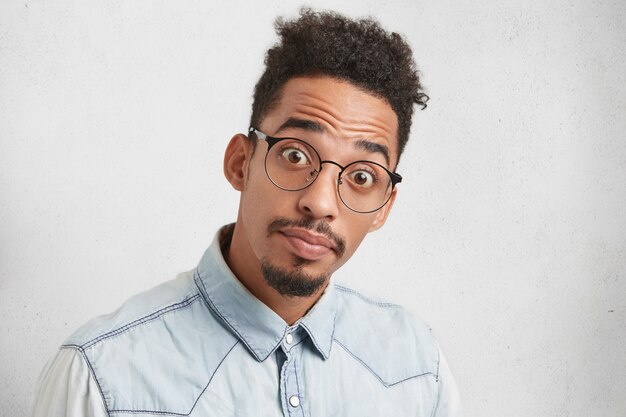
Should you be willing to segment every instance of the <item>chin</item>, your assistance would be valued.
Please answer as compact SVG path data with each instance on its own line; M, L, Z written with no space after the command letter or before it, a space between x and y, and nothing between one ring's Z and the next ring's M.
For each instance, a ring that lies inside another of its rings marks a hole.
M330 278L330 273L326 272L318 273L320 272L307 271L304 265L300 264L298 259L294 259L294 263L299 264L287 268L275 265L267 258L261 258L261 269L265 282L283 296L298 297L309 297L318 294L327 284ZM307 260L302 260L308 262Z

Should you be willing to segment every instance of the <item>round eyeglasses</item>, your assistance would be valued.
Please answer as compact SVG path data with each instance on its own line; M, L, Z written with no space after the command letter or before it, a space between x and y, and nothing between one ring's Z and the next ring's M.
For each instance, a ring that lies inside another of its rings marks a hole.
M268 177L273 184L279 188L288 191L299 191L311 185L319 175L325 163L332 164L340 168L337 181L337 188L339 197L346 207L358 213L370 213L378 210L386 204L391 197L393 189L397 183L401 182L402 178L399 174L391 172L381 165L373 161L359 160L343 166L334 161L322 159L315 148L303 140L289 137L278 138L269 136L252 127L249 130L249 136L267 142L267 153L265 159L265 170Z

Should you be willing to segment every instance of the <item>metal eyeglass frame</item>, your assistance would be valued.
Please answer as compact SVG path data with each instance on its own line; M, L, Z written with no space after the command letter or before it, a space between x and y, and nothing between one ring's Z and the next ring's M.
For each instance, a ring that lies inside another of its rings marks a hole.
M267 177L277 188L287 191L299 191L308 187L319 177L324 163L330 163L340 168L337 179L337 186L342 185L341 177L346 168L358 162L364 162L374 164L380 167L389 174L392 192L396 184L402 182L402 176L396 172L392 172L380 164L372 161L364 160L360 160L354 161L347 165L343 166L336 162L331 160L322 160L316 148L311 145L307 142L299 138L289 137L279 138L268 135L253 127L249 127L249 137L253 134L257 139L265 141L268 145L267 151L264 161L264 166ZM267 170L267 159L270 149L276 144L285 140L296 140L302 142L312 149L318 157L320 168L314 179L302 187L297 189L291 189L285 188L276 183L274 179L269 174ZM342 202L346 207L355 212L365 214L374 212L379 210L387 204L391 197L392 193L390 193L386 200L377 208L369 211L359 211L349 206L344 200L338 187L337 192Z

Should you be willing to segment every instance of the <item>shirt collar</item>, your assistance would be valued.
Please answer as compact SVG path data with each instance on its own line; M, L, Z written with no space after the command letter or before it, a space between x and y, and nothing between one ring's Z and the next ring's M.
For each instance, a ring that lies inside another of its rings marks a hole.
M215 313L237 336L259 361L264 361L281 343L287 332L301 326L305 329L315 347L324 358L328 359L331 350L337 309L337 298L333 284L329 285L322 296L306 315L290 327L283 319L249 292L234 275L226 263L222 254L222 247L228 248L234 225L229 225L222 228L216 235L213 242L204 254L196 270L195 278L197 286L209 306Z

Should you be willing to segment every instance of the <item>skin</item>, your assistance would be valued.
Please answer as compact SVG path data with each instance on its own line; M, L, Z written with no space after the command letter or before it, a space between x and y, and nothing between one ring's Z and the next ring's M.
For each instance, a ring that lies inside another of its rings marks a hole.
M311 186L299 191L284 191L272 184L265 173L264 166L267 144L259 140L255 151L249 139L244 134L237 134L231 140L224 155L224 175L232 186L241 193L238 215L230 248L225 256L228 265L235 275L249 291L291 325L305 314L321 296L331 275L351 257L367 233L377 230L385 223L396 196L395 188L389 202L377 212L364 214L353 212L342 203L337 192L337 177L340 169L332 164L325 164L319 176ZM290 80L283 87L280 99L256 128L269 135L279 137L295 137L305 140L317 149L323 160L332 160L344 166L355 160L366 159L378 162L393 171L380 149L386 149L389 161L397 161L397 116L385 100L367 93L346 81L323 76L319 77L297 77ZM290 228L282 232L268 234L268 225L278 217L296 220L308 218L316 223L325 222L345 243L344 251L329 250L319 258L298 266L308 276L327 276L326 283L319 291L308 297L283 296L267 284L262 275L260 260L264 258L279 268L292 271L297 267L294 260L303 246L307 253L307 242L289 235L290 231L297 234L303 230ZM287 121L309 121L315 129L301 123L288 123L292 127L284 127ZM371 146L362 146L365 140Z

